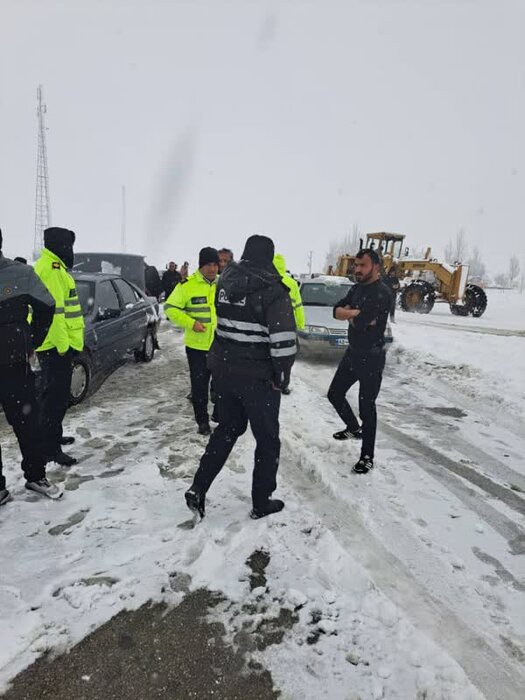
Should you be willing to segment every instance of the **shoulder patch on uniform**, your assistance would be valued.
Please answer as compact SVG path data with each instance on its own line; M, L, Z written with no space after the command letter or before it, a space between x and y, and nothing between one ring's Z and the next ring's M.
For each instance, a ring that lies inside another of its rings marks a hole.
M59 262L52 262L52 269L60 269L60 267L61 267Z

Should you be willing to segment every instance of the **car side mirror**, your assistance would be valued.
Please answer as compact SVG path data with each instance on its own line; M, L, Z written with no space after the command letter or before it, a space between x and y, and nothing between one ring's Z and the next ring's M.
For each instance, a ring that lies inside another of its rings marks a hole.
M107 320L116 318L120 316L120 309L105 308L99 307L96 318L97 321Z

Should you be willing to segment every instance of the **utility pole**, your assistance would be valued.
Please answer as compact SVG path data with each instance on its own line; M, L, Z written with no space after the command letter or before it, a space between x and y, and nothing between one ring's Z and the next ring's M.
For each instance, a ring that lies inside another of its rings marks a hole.
M121 203L122 201L121 228L121 252L126 253L126 189L125 185L122 185L122 193L121 191L122 198Z
M312 273L313 259L313 250L309 251L308 260L308 265L309 275L313 274Z
M35 203L35 224L33 254L35 261L39 255L44 243L43 238L43 231L51 225L51 215L47 153L46 136L45 116L47 108L43 100L42 86L39 85L37 91L38 142L37 151L36 198Z

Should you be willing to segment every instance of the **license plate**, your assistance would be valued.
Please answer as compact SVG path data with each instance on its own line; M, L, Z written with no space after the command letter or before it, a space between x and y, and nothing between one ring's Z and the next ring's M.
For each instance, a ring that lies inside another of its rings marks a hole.
M348 339L346 338L339 338L335 339L335 345L340 346L344 346L348 345Z

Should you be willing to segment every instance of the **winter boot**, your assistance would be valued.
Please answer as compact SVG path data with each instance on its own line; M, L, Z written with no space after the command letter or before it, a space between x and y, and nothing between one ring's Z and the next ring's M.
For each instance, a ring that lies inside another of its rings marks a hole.
M350 438L358 440L362 439L362 431L360 427L356 431L352 431L348 428L345 429L337 432L333 434L333 438L340 441L350 439Z
M205 517L205 495L199 493L191 487L185 494L185 498L187 506L192 512L199 515L201 519Z
M13 499L10 493L7 489L0 489L0 506L4 505Z
M211 428L208 422L204 423L203 423L198 426L198 434L207 436L211 434Z
M78 460L75 458L65 453L60 449L54 455L47 457L47 462L54 462L62 466L70 467L77 464Z
M61 446L66 446L71 445L75 443L75 437L71 436L63 436L60 441Z
M281 500L277 499L268 499L267 501L261 504L254 505L253 509L250 513L250 517L253 519L259 519L271 514L277 513L283 510L286 504Z
M356 473L361 474L365 474L369 472L374 466L373 459L365 455L360 458L358 462L354 465L353 470Z
M39 494L47 497L54 500L60 499L63 495L63 491L59 487L55 485L50 483L46 477L37 481L31 482L26 482L25 487L26 489L34 491Z

